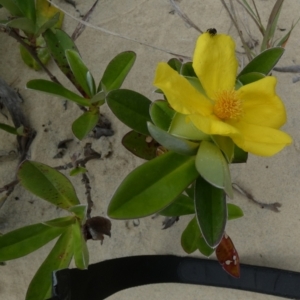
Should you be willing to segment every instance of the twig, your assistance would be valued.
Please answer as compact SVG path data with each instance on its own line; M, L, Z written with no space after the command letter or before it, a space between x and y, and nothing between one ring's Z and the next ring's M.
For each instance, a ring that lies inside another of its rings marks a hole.
M274 67L273 70L279 72L285 72L296 73L300 73L300 65L291 65L293 66L278 67Z
M0 189L0 193L7 191L7 195L6 193L7 196L12 192L14 188L19 182L19 180L17 179L13 181L6 185L1 188Z
M87 202L88 206L87 211L87 218L90 219L91 217L91 211L93 206L93 202L91 196L91 188L89 179L86 173L83 173L82 176L82 182L84 183L86 191L85 193L87 196Z
M184 13L183 13L179 7L174 1L175 0L170 0L170 2L176 12L184 21L187 24L191 27L195 29L202 34L203 32L188 16Z
M281 204L277 202L273 203L264 203L257 200L248 192L235 183L233 183L232 186L234 189L235 190L246 197L255 204L261 207L261 208L265 208L275 212L280 212L278 208L282 206Z

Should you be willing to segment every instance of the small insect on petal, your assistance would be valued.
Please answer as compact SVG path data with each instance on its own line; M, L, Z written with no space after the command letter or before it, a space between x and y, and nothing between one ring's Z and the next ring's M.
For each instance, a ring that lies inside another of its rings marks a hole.
M240 278L240 270L239 257L237 252L232 241L229 236L225 233L219 245L217 246L216 251L216 255L218 260L222 267L227 273L236 278Z
M211 36L215 36L217 34L217 30L214 28L211 28L207 29L207 31Z

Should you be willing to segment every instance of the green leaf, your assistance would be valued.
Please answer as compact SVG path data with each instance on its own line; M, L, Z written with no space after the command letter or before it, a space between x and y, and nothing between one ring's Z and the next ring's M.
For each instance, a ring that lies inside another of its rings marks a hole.
M77 222L76 223L72 225L73 233L73 243L74 257L75 263L77 268L82 269L86 269L88 268L89 260L89 254L86 243L83 236L80 224L81 223Z
M80 222L83 223L84 223L86 218L87 212L87 205L83 204L78 204L80 205L76 205L70 208L69 211L70 212L74 214L75 214L76 217L79 218Z
M32 193L41 198L63 209L69 209L70 207L79 203L75 190L68 178L56 170L46 165L37 162L29 161L24 161L19 168L18 173L18 177L22 185L28 190Z
M64 228L52 227L40 223L31 225L20 228L3 235L4 236L0 236L0 261L12 260L26 255L40 248L61 234L64 230Z
M247 85L248 84L259 80L265 77L265 75L261 73L255 72L251 72L240 76L239 79L239 80L243 85Z
M247 161L248 157L248 152L246 152L237 146L235 144L234 149L234 157L232 163L245 163Z
M180 74L181 69L182 65L182 62L179 60L175 58L173 58L169 60L168 63L169 66Z
M38 36L45 32L46 30L52 27L59 21L60 13L56 13L52 18L47 21L41 26L38 28L37 29L35 33L35 36Z
M213 186L201 177L196 180L195 189L195 207L197 220L203 236L206 242L210 247L214 248L218 245L222 238L224 232L227 219L227 215L226 196L223 190Z
M146 160L150 160L156 157L156 152L159 145L156 141L152 139L152 141L148 142L147 141L147 136L144 135L135 131L130 131L123 137L122 142L123 146L129 151L138 157L139 157Z
M74 50L78 52L78 50L76 46L71 38L68 34L61 30L57 29L53 31L49 29L44 32L43 36L46 42L48 48L55 62L62 72L68 78L81 94L84 94L84 90L82 89L80 85L75 78L74 74L72 72L67 60L65 53L66 50L70 49Z
M98 92L104 89L106 93L115 89L119 89L132 67L134 63L136 58L136 54L131 51L127 51L119 54L110 61L105 70L102 78L99 84L98 88Z
M105 102L106 95L105 92L101 91L102 92L99 92L93 96L90 100L91 104L97 104L97 106L100 106L104 104Z
M176 198L171 204L161 211L158 213L161 215L171 217L176 216L180 216L184 215L193 214L195 213L194 204L194 200L189 197L185 195L182 194Z
M74 216L66 216L68 217L63 217L51 220L42 223L48 226L55 227L67 227L75 222L75 220Z
M228 196L231 198L233 197L233 193L230 173L229 169L228 164L222 153L220 149L212 143L206 141L202 141L199 148L196 158L196 167L201 176L208 182L218 188L224 189Z
M29 19L34 23L35 23L36 19L35 2L35 0L13 0L16 5L17 5L19 9L22 13L23 15Z
M243 215L244 215L242 210L239 206L232 204L228 203L227 205L228 215L228 220L238 219L237 218L243 217Z
M3 123L0 123L0 129L1 129L7 132L12 134L17 135L17 129L13 127Z
M201 93L201 94L206 95L205 89L203 87L201 83L198 78L194 77L185 76L185 77L194 88Z
M195 216L189 223L183 232L181 236L181 245L183 249L186 253L190 254L197 250L198 249L198 245L199 239L202 239L202 237L197 221Z
M73 74L76 80L80 85L84 91L90 98L92 97L94 92L91 88L88 82L88 80L90 80L94 81L93 77L89 78L88 79L88 74L89 70L84 63L78 52L74 50L68 49L65 52L66 57Z
M197 76L193 68L192 63L193 62L188 62L184 64L183 63L181 70L181 75L191 77L196 77L197 79Z
M221 149L224 154L226 158L228 163L231 163L232 160L234 155L234 145L235 145L231 139L231 138L225 136L213 135L211 137L215 144Z
M151 135L156 141L169 150L173 151L179 154L186 155L196 155L197 151L199 147L199 143L196 143L173 136L165 131L148 122L148 129Z
M216 250L208 245L207 244L204 238L203 237L198 240L198 244L197 244L199 252L207 257L208 257L212 256L210 255Z
M211 140L210 136L197 129L193 124L192 122L187 122L186 117L185 115L178 113L176 113L173 118L168 132L173 135L178 137L187 139L195 141L207 140Z
M52 285L52 272L62 269L67 268L69 265L73 255L73 245L72 228L69 228L62 234L51 251L34 276L28 288L26 295L26 300L48 299L51 295Z
M163 100L159 100L154 102L150 105L150 115L153 123L158 127L163 130L168 131L169 128L172 121L172 119L176 113L171 107L170 107L168 102Z
M19 8L17 4L16 4L11 0L0 0L0 4L8 10L12 16L20 16L18 17L24 16L20 9Z
M12 20L7 23L6 22L6 26L13 28L19 29L25 32L26 33L30 34L34 34L35 32L35 25L30 19L23 17L24 18L20 17L22 18L17 18Z
M73 169L72 169L69 174L71 176L75 176L79 174L86 173L87 171L87 169L83 167L77 167Z
M284 48L279 47L275 47L266 50L262 52L257 56L242 70L238 76L238 80L243 75L254 72L259 73L261 73L265 75L268 75L272 70L279 60L283 54L284 52Z
M99 113L89 112L89 111L82 114L82 115L73 122L72 127L73 134L80 140L81 140L88 135L91 130L95 127L98 122L99 118Z
M74 102L80 105L86 106L90 106L90 102L86 99L65 88L59 84L49 81L41 79L36 79L38 80L32 80L27 83L26 87L29 89L35 90L43 92L63 98Z
M129 127L136 131L145 135L149 135L147 126L147 122L151 120L149 112L149 109L151 102L148 98L134 91L124 89L120 89L111 91L107 96L106 100L109 107L119 120Z
M166 207L180 195L188 185L192 183L199 175L195 167L195 157L183 156L172 152L168 152L140 166L131 172L123 181L117 189L110 202L108 209L108 216L117 219L125 219L145 217L161 210Z

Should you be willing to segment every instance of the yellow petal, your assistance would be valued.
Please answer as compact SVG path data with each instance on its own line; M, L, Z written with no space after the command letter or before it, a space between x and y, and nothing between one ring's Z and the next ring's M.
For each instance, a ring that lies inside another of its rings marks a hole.
M180 75L167 64L165 63L159 63L156 71L156 75L154 81L154 85L162 90L167 98L169 103L173 109L180 113L185 114L196 114L209 115L212 111L212 103L203 95L199 92L189 83L187 79Z
M230 90L234 88L235 84L238 62L235 55L235 44L232 38L226 35L219 34L212 36L208 33L204 33L198 38L193 59L193 67L197 75L207 94L210 99L214 99L215 93L224 90Z
M216 116L212 115L208 117L197 115L189 115L188 117L197 128L207 134L212 135L232 136L239 136L240 134L238 130L233 126L224 122L219 120Z
M241 135L232 136L232 140L241 148L245 151L249 152L256 155L265 156L271 156L277 153L282 150L285 146L290 145L292 141L291 137L287 134L279 130L272 128L250 124L243 122L238 122L235 127L240 131Z
M243 112L242 121L253 124L275 128L280 128L286 121L286 113L284 105L280 98L277 96L275 91L276 83L277 82L275 77L268 76L262 79L252 83L244 86L240 88L237 92L238 97L243 101Z

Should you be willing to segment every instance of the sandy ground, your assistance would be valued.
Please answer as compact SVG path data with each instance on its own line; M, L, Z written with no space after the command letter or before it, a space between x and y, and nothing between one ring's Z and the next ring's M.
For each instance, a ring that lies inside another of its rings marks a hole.
M300 209L299 200L300 122L299 83L292 83L295 74L273 72L278 78L277 91L285 103L289 120L283 129L293 137L294 143L273 158L249 157L247 164L232 166L232 179L261 201L282 203L280 213L264 210L250 202L243 196L236 193L233 201L243 209L245 217L228 223L227 232L233 240L243 263L300 271L299 248ZM71 123L81 113L76 106L70 103L65 111L62 100L24 89L27 80L38 78L47 78L44 73L30 70L21 62L16 42L5 35L0 34L0 76L14 88L18 88L25 100L23 108L37 134L31 148L30 159L55 166L69 162L72 154L82 152L85 142L92 142L94 150L105 153L111 144L113 151L112 157L87 164L95 207L92 214L105 216L108 203L114 191L125 176L142 162L124 149L120 143L122 136L130 130L118 121L105 105L101 111L112 121L115 136L96 140L88 139L73 142L64 158L56 160L52 158L56 153L56 146L60 140L72 138ZM187 56L192 56L194 45L199 32L187 26L179 16L172 13L172 8L168 0L100 0L91 18L90 23L135 40ZM99 80L108 62L121 51L130 50L137 52L137 62L122 87L135 90L152 99L156 99L152 82L157 63L172 58L170 54L118 37L106 34L93 28L86 28L77 41L78 48L95 78ZM130 222L112 220L112 239L106 238L102 246L97 242L88 242L92 263L116 257L144 254L168 254L185 255L180 245L180 236L190 217L183 218L170 229L162 230L161 218L154 219L149 218L140 219L140 225L136 227ZM281 299L276 297L225 289L185 285L168 284L147 286L127 290L111 296L110 300L125 299L212 299ZM19 227L62 216L62 212L27 192L18 185L0 212L0 231L4 233ZM24 299L28 284L53 244L53 242L28 256L11 262L1 268L0 285L0 299L15 300ZM182 0L177 2L188 16L203 30L213 27L234 37L240 50L240 42L227 14L219 1ZM296 26L279 66L300 64L300 26ZM300 4L298 0L290 0L285 3L278 27L289 29L291 22L299 18ZM0 187L13 179L17 161L0 163ZM16 148L14 137L0 131L1 150L9 151ZM257 1L265 25L275 0ZM254 37L261 41L261 37L246 14L241 12L240 18ZM79 178L71 178L80 199L85 203L84 188ZM63 28L70 34L75 30L77 22L66 16ZM78 9L85 13L92 5L94 0L78 1ZM72 7L61 0L56 3L76 17L78 13ZM52 62L49 69L63 82L71 87ZM277 29L276 36L280 36L281 32ZM5 120L0 114L0 122Z

